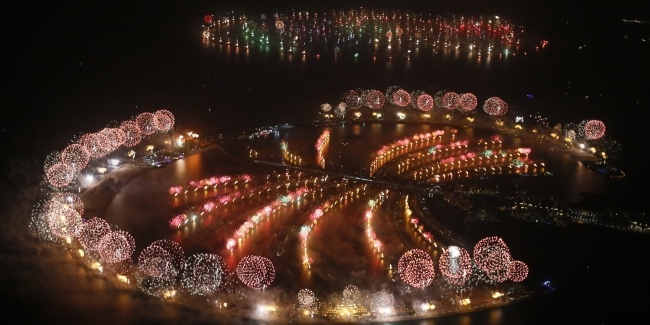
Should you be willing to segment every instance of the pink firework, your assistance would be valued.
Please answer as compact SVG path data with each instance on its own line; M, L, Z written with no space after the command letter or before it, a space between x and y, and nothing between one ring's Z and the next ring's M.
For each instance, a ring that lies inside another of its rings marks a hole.
M99 244L99 254L103 261L110 264L123 262L130 259L135 250L135 241L131 234L121 230L111 231L102 237Z
M107 147L108 142L105 136L99 133L88 133L81 136L79 143L85 148L92 158L101 158L105 156L109 151Z
M178 275L179 271L174 265L171 254L164 249L156 245L151 245L143 249L138 258L138 269L145 275L149 277L153 277L165 280L170 280L174 278Z
M410 104L411 100L410 96L408 92L402 89L399 89L392 94L392 102L396 105L402 107L408 106Z
M56 192L51 195L49 200L47 204L48 208L51 206L62 206L73 209L82 216L84 212L84 207L83 203L81 199L77 194L70 192Z
M584 138L588 140L595 140L599 139L604 136L606 130L605 125L602 121L596 120L590 120L585 123L583 130Z
M81 216L77 211L70 207L65 205L50 205L46 213L46 218L50 232L54 235L60 238L73 237L75 226L82 221Z
M56 163L47 169L46 174L46 179L49 184L54 187L59 188L69 185L74 179L76 175L75 170L70 165L62 163Z
M247 255L238 264L236 269L237 275L240 281L249 287L256 290L262 290L269 286L275 278L275 269L270 259L261 256Z
M509 269L509 275L511 280L515 282L520 282L524 281L527 277L529 270L528 266L524 262L517 260L510 262Z
M472 111L476 108L478 102L476 97L474 94L470 93L465 93L460 96L460 100L458 110L465 113Z
M71 144L66 147L63 151L61 155L61 161L65 164L73 168L74 171L77 172L81 171L82 169L86 167L90 159L90 154L85 148L85 147L79 144Z
M159 110L154 113L154 124L157 130L163 132L169 131L173 129L175 121L175 117L170 111L166 110Z
M172 261L176 267L180 270L182 266L185 261L185 255L183 250L177 242L171 240L165 239L158 239L150 244L160 247L164 249L169 253L172 258Z
M135 121L142 134L146 135L150 135L154 134L157 130L155 122L155 114L148 112L143 112L136 116Z
M435 276L434 264L429 254L419 249L411 249L402 255L402 256L398 262L398 271L402 279L405 282L410 285L417 288L423 288L431 284Z
M98 133L103 137L104 145L105 149L107 153L109 153L117 149L121 144L117 134L110 128L104 128Z
M445 109L450 110L454 110L458 108L460 104L460 97L457 93L453 92L446 92L443 97L442 100L442 105Z
M75 234L79 242L84 249L88 251L94 252L100 250L100 243L102 238L111 231L110 226L104 219L98 218L93 218L89 220L84 222L77 225L75 229Z
M141 142L143 133L141 131L137 123L131 120L126 120L128 121L124 121L120 124L120 128L124 133L124 141L123 145L127 147L131 147L135 146Z
M384 106L385 102L385 97L383 93L377 90L369 90L366 95L364 99L364 101L365 105L371 108L371 109L378 110L382 108Z
M434 100L433 97L427 94L423 94L419 96L418 96L416 100L417 102L417 108L423 111L429 111L433 108L434 104Z
M509 278L509 267L512 259L508 248L504 241L500 238L495 236L487 237L479 241L474 248L474 261L479 268L484 271L491 280L498 282L503 282Z
M454 285L462 285L468 281L472 273L472 261L470 255L465 249L455 246L450 246L441 254L439 261L439 268L445 279L450 283Z
M497 97L491 97L485 101L483 106L483 110L490 115L495 116L502 116L506 114L508 110L508 106L505 101Z

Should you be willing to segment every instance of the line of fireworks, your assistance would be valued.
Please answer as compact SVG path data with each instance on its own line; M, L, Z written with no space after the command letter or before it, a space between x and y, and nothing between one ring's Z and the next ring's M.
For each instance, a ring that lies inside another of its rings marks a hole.
M407 223L413 227L417 232L422 239L427 242L433 244L433 246L437 248L438 246L434 240L434 236L429 231L425 231L423 223L421 225L419 218L413 216L413 213L409 206L408 201L408 195L406 195L405 200L405 214Z
M408 171L424 163L442 161L452 157L442 157L442 155L456 154L460 154L460 156L467 155L476 155L471 153L466 154L457 151L463 150L468 148L468 141L453 141L448 144L439 144L427 147L426 149L426 153L421 149L415 152L414 151L415 156L410 155L403 158L404 155L395 157L389 156L389 160L387 160L381 165L384 165L389 162L399 161L402 160L398 165L398 169L397 174L399 175Z
M325 169L325 162L324 153L325 147L329 142L330 137L330 133L329 129L325 129L318 139L317 140L315 146L317 153L317 163L321 168Z
M298 200L304 199L304 196L310 192L309 188L303 187L294 192L290 192L285 196L280 197L271 203L260 209L250 217L237 229L231 238L226 241L226 248L231 251L240 244L243 239L255 226L257 224L267 218L279 209L281 206L294 203Z
M44 164L45 178L48 184L53 188L60 189L65 187L72 183L79 174L88 164L91 160L101 158L121 148L137 146L144 137L153 135L155 133L171 131L175 121L173 114L166 110L159 110L154 113L146 112L139 114L133 119L123 121L119 127L107 127L97 132L84 134L75 142L69 145L61 152L56 152L48 156Z
M302 225L299 230L299 237L301 242L302 252L302 262L307 268L311 268L311 264L313 263L313 258L310 257L308 253L308 244L311 233L318 223L319 219L333 208L337 206L339 202L344 202L349 198L353 198L361 193L363 195L367 186L364 184L347 191L337 196L335 200L333 197L311 211L308 222Z
M421 144L419 143L422 138L424 142L420 145L430 145L432 141L440 140L444 133L443 129L423 134L417 134L413 136L397 140L392 143L385 145L374 153L375 158L371 162L369 168L371 176L386 163L385 158L389 155L395 154L395 156L405 154L417 149L413 147L413 143ZM391 156L390 159L395 158Z
M251 181L253 177L247 174L240 174L242 175L230 176L231 175L214 176L207 178L199 180L195 180L191 181L185 186L171 186L169 189L169 194L172 195L177 196L180 194L187 194L190 192L196 192L201 189L206 190L211 189L209 188L215 189L219 186L226 186L230 184L235 185L240 182L247 183Z
M364 214L364 218L366 221L366 226L365 230L366 236L368 240L375 252L382 259L384 258L383 251L383 244L373 229L372 224L372 220L373 212L385 198L388 192L388 189L381 191L375 198L369 200L368 204L368 208Z

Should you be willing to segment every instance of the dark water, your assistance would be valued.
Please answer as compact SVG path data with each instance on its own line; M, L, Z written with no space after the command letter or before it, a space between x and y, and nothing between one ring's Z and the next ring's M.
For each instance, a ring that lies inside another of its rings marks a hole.
M9 158L3 161L8 179L2 184L4 208L2 246L2 285L13 311L36 309L26 319L32 322L55 321L70 318L93 320L100 318L122 322L207 319L152 304L111 291L119 301L92 299L101 283L67 284L83 271L72 267L56 269L59 259L47 248L25 238L26 223L38 192L39 169L48 153L63 148L75 135L98 130L113 120L120 121L140 113L165 108L175 113L178 129L190 129L205 135L280 122L313 119L321 102L336 102L344 91L355 88L384 90L392 85L434 93L441 90L475 93L479 98L496 95L508 101L513 111L523 115L541 112L553 123L578 122L586 118L605 121L608 134L622 144L624 154L614 163L627 173L614 199L625 207L647 211L642 188L647 181L641 159L647 134L643 111L649 104L644 72L648 70L650 24L624 24L620 19L646 19L638 4L579 4L556 8L545 3L502 2L487 4L480 2L415 4L403 0L399 6L430 11L486 13L503 15L526 26L531 36L549 40L549 48L539 53L482 63L460 57L456 59L435 56L409 61L374 62L365 58L333 61L282 57L277 54L227 52L203 43L200 37L202 18L205 14L240 8L256 11L258 7L201 2L180 6L147 1L138 3L72 4L34 2L8 7L12 18L4 22L8 56L5 76L9 91L2 95L6 114L0 123ZM647 236L588 227L555 228L526 224L482 224L468 233L498 235L512 239L511 250L530 256L531 279L552 281L559 289L550 295L494 310L413 323L434 324L631 324L642 317L648 294ZM267 14L277 7L302 4L285 2L263 6ZM162 314L142 312L148 308L162 308ZM343 6L342 0L331 5Z

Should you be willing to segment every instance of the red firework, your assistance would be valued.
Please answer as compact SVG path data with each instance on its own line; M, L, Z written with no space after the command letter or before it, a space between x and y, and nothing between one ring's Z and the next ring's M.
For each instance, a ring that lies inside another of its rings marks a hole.
M458 110L462 112L468 112L473 111L476 107L478 102L476 97L474 94L470 93L465 93L460 96L460 101L459 105Z
M79 143L85 148L92 158L101 158L105 156L109 151L106 146L108 142L105 136L99 133L88 133L83 135L80 139Z
M517 260L510 262L509 269L509 275L511 280L515 282L520 282L524 281L527 277L529 271L528 267L524 262Z
M155 122L155 114L148 112L144 112L135 117L135 121L142 134L146 135L150 135L154 134L157 130Z
M402 89L399 89L392 94L392 100L395 105L402 107L408 106L410 104L411 100L410 96L408 92Z
M419 96L418 96L416 100L417 104L417 108L423 111L429 111L433 108L434 104L434 102L433 97L427 94L423 94Z
M141 142L142 138L142 133L136 122L131 120L121 122L120 128L124 133L124 143L123 145L127 147L131 147L135 146Z
M76 173L80 171L87 166L90 158L90 155L86 149L82 145L78 144L71 144L66 147L63 151L61 155L61 159L64 164L68 165L73 168Z
M508 106L505 101L497 97L491 97L485 101L483 106L483 110L490 115L495 116L502 116L506 114L508 110Z
M408 284L414 287L423 288L431 284L435 276L435 271L433 261L427 253L419 249L412 249L403 254L398 263L398 271L402 279Z
M472 260L467 250L456 246L450 246L441 254L439 261L439 268L445 279L450 283L454 285L462 285L469 279L472 273Z
M500 238L495 236L487 237L479 241L474 248L474 261L478 267L486 273L491 280L498 282L503 282L509 278L509 267L512 259L508 248L504 241Z
M604 136L606 128L604 122L597 120L588 120L584 126L583 132L584 134L584 138L588 140L596 140Z
M236 269L237 275L240 281L249 287L256 290L261 290L269 286L275 278L275 269L270 259L260 256L249 255L244 257L238 264Z
M154 124L158 131L164 132L172 130L174 126L175 120L174 115L170 111L166 110L159 110L154 113Z
M58 188L66 186L70 184L73 180L76 175L75 170L67 164L61 163L56 163L46 170L46 179L49 184L54 187Z
M383 93L377 90L369 90L364 99L365 105L371 108L372 109L377 110L381 109L384 105L385 101L385 97Z
M111 231L110 226L104 219L98 218L93 218L89 220L84 222L77 225L74 232L79 242L84 249L88 251L99 251L100 247L100 243L102 238Z
M458 108L460 104L460 95L454 92L446 92L443 97L442 100L442 105L445 109L450 110L454 110Z
M117 230L108 233L101 238L99 245L99 253L102 260L109 264L118 263L131 259L135 249L135 241L131 234L121 230Z

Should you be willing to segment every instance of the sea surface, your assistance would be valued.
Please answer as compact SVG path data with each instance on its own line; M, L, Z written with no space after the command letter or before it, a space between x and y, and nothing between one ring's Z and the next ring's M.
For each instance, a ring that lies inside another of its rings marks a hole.
M196 2L185 5L169 5L147 1L140 3L65 4L32 2L10 10L13 14L6 27L9 57L6 78L14 90L3 96L10 114L2 120L2 134L8 141L3 204L7 213L3 220L2 270L6 280L0 280L11 302L7 311L40 310L23 315L28 322L104 319L121 322L164 322L166 318L142 311L149 305L131 297L132 305L95 298L98 283L70 283L85 271L74 267L52 269L60 260L48 247L25 238L27 220L37 197L42 163L50 152L60 150L78 134L92 132L145 111L167 109L175 113L177 129L191 130L205 136L259 126L316 119L321 103L337 103L345 91L356 88L385 90L394 84L408 90L473 92L479 99L497 95L508 102L513 114L528 116L542 114L553 125L599 118L607 125L607 135L621 144L623 155L612 162L627 174L605 200L636 211L647 211L644 188L647 182L643 157L648 136L643 112L649 106L646 76L650 43L650 23L635 4L585 4L555 8L545 3L525 4L504 1L490 5L475 0L464 4L399 4L400 9L472 15L500 15L519 22L529 31L524 37L549 41L544 50L481 61L462 55L424 54L416 59L377 60L344 52L337 58L291 55L274 50L264 51L225 48L201 40L203 16L241 9L256 15L305 6L295 1L257 6ZM469 225L467 231L477 237L495 235L507 238L512 250L525 253L532 281L551 281L557 289L553 293L505 307L431 320L402 322L406 324L632 324L642 320L650 286L647 253L650 236L588 226L557 227L524 223L506 224L481 223ZM205 318L165 309L171 321L204 322ZM51 300L66 295L59 305ZM332 7L342 7L344 2L332 2ZM372 6L392 5L373 2Z

